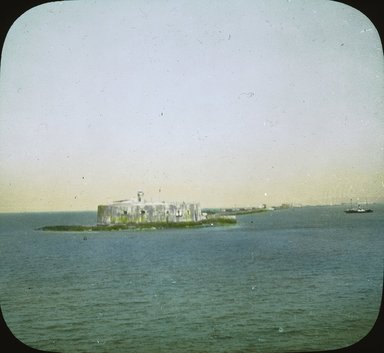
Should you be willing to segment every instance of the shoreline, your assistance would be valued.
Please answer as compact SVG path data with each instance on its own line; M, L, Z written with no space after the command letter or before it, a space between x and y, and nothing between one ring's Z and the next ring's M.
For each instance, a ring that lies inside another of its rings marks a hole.
M53 225L45 226L35 229L42 231L69 232L86 232L132 230L151 230L181 228L197 228L201 227L224 226L236 224L237 222L236 217L226 217L210 218L196 222L189 222L167 223L159 222L137 223L116 224L108 225Z

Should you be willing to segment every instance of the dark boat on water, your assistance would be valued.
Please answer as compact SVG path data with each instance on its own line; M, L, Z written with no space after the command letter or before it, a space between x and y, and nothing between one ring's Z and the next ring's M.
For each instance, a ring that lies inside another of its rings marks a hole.
M350 209L348 209L343 212L348 213L370 213L374 211L371 209L364 209L360 207L356 208Z
M344 211L346 213L370 213L374 211L371 209L369 209L361 207L362 206L358 204L356 208L352 208L352 207Z

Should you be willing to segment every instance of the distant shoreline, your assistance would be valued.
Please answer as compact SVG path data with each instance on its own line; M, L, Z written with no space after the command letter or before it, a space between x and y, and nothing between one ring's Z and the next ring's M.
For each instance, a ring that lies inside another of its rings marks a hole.
M224 209L212 208L204 208L206 209L202 209L202 212L207 214L208 217L213 217L213 218L217 217L234 216L241 215L252 214L270 211L270 209L264 208L228 208Z

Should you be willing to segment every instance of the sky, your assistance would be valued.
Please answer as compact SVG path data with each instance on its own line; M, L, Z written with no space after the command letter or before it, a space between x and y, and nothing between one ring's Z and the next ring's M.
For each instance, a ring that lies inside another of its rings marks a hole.
M0 212L96 210L97 205L135 196L138 190L142 190L147 201L175 201L198 202L204 207L279 205L283 203L310 205L357 201L384 202L384 80L383 51L377 30L367 16L347 5L329 0L191 1L186 0L130 1L75 0L48 3L32 8L17 19L8 32L2 51L0 79Z

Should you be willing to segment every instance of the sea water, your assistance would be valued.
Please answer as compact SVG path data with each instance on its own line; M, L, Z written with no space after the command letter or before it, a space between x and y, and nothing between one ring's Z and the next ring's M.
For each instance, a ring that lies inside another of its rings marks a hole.
M372 205L374 212L369 214L345 214L340 206L304 207L239 216L237 225L208 228L103 232L45 232L36 230L40 226L62 224L96 224L96 212L0 214L0 258L1 308L8 327L19 340L34 348L65 353L96 352L120 353L133 352L278 352L322 350L341 348L357 342L369 332L377 318L382 294L384 242L384 205Z

